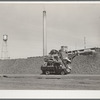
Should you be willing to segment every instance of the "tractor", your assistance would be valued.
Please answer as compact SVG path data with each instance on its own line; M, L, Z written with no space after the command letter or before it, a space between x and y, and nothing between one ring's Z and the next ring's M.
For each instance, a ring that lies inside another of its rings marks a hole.
M50 75L49 74L63 75L69 74L71 71L71 62L68 61L66 67L63 61L59 56L59 51L55 50L51 50L51 53L50 51L49 56L45 56L44 59L44 64L41 66L42 74Z

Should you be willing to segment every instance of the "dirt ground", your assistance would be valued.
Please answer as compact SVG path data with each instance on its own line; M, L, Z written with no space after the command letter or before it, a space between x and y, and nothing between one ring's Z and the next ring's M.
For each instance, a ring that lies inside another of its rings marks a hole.
M0 90L100 90L100 75L76 75L72 74L66 75L28 75L30 74L24 75L12 75L9 74L5 75L0 75Z

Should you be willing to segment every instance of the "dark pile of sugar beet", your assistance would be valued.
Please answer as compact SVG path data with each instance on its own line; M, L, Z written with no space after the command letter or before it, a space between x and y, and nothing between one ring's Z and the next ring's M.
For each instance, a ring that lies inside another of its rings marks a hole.
M4 60L0 60L0 74L40 74L42 73L40 68L43 63L43 57L29 57L31 58L23 59L14 59ZM72 61L72 65L71 63L72 69L71 74L100 74L100 53L94 53L96 54L88 55L79 55L75 57Z

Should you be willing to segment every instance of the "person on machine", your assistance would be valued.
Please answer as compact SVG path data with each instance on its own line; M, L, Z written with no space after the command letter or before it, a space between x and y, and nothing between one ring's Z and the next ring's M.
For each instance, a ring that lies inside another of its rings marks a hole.
M61 49L59 51L59 55L61 59L65 66L65 67L69 67L66 65L69 63L71 63L71 61L68 57L68 49L67 51L68 47L67 46L65 50L64 46L61 46Z

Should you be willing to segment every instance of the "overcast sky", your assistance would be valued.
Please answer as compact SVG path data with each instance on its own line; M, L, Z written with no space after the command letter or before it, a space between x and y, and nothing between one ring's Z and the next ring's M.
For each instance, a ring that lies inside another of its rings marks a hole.
M43 45L42 41L43 33L43 13L44 5L46 10L47 16L47 40L48 52L52 49L60 49L60 45L61 47L63 45L68 46L69 50L77 49L81 49L84 48L84 37L86 37L86 46L89 47L100 47L100 4L88 4L90 3L84 4L75 4L70 3L66 4L31 4L16 4L18 3L10 4L6 4L0 3L0 53L1 55L2 42L3 37L2 39L3 34L7 34L8 36L8 48L9 56L12 58L21 58L26 57L41 56L43 53L42 45Z

